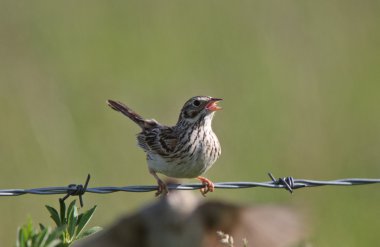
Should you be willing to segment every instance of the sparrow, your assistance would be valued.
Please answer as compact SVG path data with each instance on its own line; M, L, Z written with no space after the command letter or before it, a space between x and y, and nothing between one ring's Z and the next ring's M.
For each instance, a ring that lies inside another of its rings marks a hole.
M133 121L141 128L141 132L137 134L137 138L138 146L144 150L150 174L156 179L158 186L156 196L168 193L167 185L158 177L157 173L163 174L169 177L178 178L196 178L201 181L204 186L201 190L202 195L214 191L214 184L208 179L202 176L215 162L221 154L221 147L217 137L212 128L212 122L215 112L222 109L217 103L223 99L207 96L196 96L189 99L182 108L176 125L172 126L163 125L153 119L145 119L130 108L121 102L112 100L107 101L108 105L114 110L123 114Z

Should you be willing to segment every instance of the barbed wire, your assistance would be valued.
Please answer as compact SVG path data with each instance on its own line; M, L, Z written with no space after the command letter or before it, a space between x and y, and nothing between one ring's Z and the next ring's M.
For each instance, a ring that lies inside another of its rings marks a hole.
M287 177L276 179L270 172L268 174L272 181L262 182L218 182L214 184L216 189L238 189L259 187L277 189L285 189L291 193L296 189L309 187L328 186L342 186L365 185L369 184L380 183L380 179L358 178L350 178L324 181L304 179L295 179L292 177ZM0 196L18 196L27 194L40 195L67 194L60 200L64 200L71 196L79 196L81 206L83 206L82 194L87 193L92 193L105 194L117 192L149 192L156 191L159 187L156 185L137 185L117 187L113 186L109 186L89 188L87 187L90 179L90 175L88 175L84 186L80 184L71 184L67 186L59 187L48 187L29 189L0 189ZM192 183L188 184L168 184L168 190L194 190L204 188L205 185L198 183Z

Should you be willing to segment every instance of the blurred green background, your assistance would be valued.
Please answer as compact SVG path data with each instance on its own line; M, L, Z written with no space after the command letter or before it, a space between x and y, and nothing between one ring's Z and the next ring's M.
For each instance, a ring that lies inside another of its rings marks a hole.
M0 6L0 188L30 188L83 183L88 172L92 175L91 187L154 184L154 179L148 174L143 152L136 147L135 135L139 129L130 121L109 109L104 102L109 98L121 100L143 115L166 124L175 124L182 104L193 95L208 95L224 98L223 109L215 118L214 127L222 145L223 155L207 175L212 181L268 181L267 172L271 170L275 175L324 180L351 177L380 177L380 5L378 1L264 1L1 1ZM305 211L313 231L310 241L314 246L376 246L380 239L380 201L379 184L355 187L326 187L298 190L293 196L283 191L263 189L219 190L207 197L246 203L287 204L295 205ZM0 197L0 246L13 246L17 226L25 222L29 214L36 222L53 224L43 206L47 204L57 205L59 196L40 196ZM106 226L123 213L131 212L153 199L153 193L117 193L105 195L85 194L85 206L99 205L92 224Z

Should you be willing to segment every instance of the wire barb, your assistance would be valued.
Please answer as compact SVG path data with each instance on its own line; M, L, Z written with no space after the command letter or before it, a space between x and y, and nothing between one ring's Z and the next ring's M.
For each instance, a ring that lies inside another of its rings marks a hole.
M277 181L275 178L272 174L272 173L269 172L268 174L270 178L271 178L273 183L277 185L281 185L288 191L292 194L293 193L294 183L294 179L293 177L289 177L279 178Z
M90 179L91 177L89 173L86 180L84 187L82 184L76 185L78 184L72 184L68 185L67 193L64 197L59 199L59 200L63 202L64 201L70 196L79 196L79 199L81 207L84 205L82 195L87 191L87 187Z

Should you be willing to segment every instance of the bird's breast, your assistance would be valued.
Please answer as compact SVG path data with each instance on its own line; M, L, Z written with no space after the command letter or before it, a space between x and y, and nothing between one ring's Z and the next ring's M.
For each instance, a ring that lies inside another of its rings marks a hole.
M171 177L182 178L193 178L201 175L207 171L214 163L220 155L221 151L219 142L216 136L212 131L202 130L195 130L183 136L183 139L178 141L183 145L166 156L155 154L148 154L148 164L153 170Z

